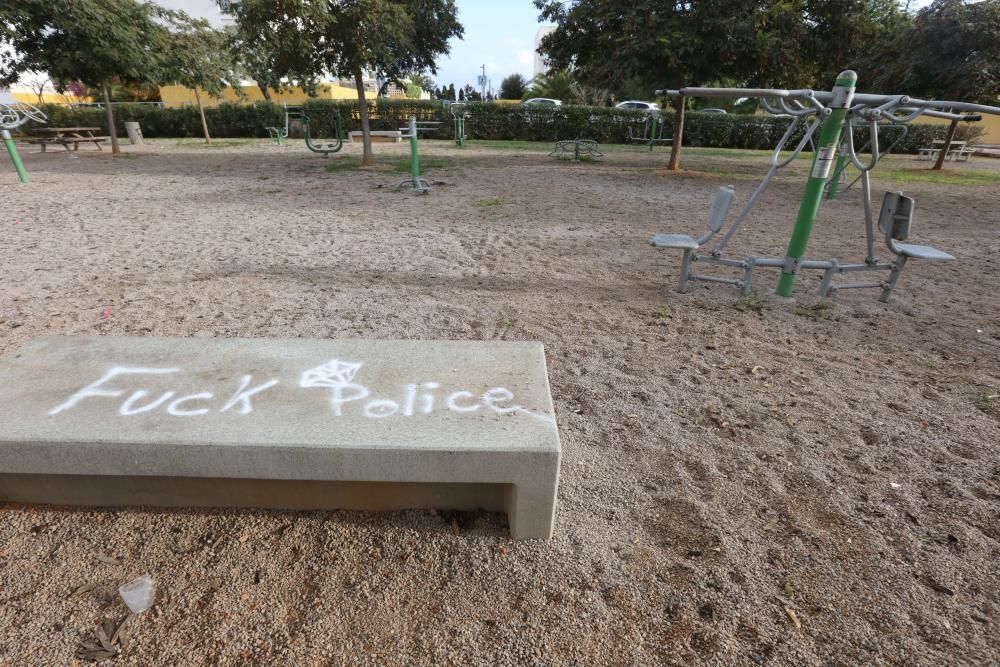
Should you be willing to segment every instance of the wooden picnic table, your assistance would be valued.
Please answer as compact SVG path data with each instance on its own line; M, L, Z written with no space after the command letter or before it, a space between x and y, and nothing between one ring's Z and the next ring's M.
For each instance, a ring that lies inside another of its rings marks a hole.
M99 150L103 150L101 143L109 138L105 136L97 136L93 133L100 131L101 127L41 127L32 129L32 134L39 135L27 140L29 144L39 144L42 152L46 152L46 146L52 144L60 144L70 153L69 145L73 143L73 151L77 151L80 143L93 143Z

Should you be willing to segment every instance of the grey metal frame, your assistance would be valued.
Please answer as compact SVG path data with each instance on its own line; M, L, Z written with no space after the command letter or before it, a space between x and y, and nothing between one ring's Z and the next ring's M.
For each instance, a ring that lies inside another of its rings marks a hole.
M883 233L886 247L893 256L891 260L881 260L876 254L876 225L872 208L870 172L905 136L905 132L880 152L879 127L903 127L922 115L952 120L977 121L982 113L1000 115L1000 108L970 103L923 100L903 95L855 94L848 116L848 128L840 152L860 174L844 190L860 181L864 208L866 235L866 255L863 262L842 264L836 259L796 261L788 267L784 258L758 257L735 258L724 255L725 248L741 227L778 171L798 157L830 110L826 105L832 101L833 93L829 91L726 88L685 88L678 90L658 90L657 95L723 97L757 97L766 112L775 115L791 116L793 120L771 155L770 168L714 249L708 254L697 252L726 226L717 214L720 192L716 193L708 222L709 232L697 239L677 234L656 234L649 241L655 247L681 249L683 253L677 291L684 292L690 279L734 285L745 295L750 293L756 267L775 268L794 273L804 270L823 270L818 295L826 297L844 289L881 288L880 301L889 301L909 258L931 261L954 261L955 257L930 246L920 246L901 243L908 236L914 201L901 193L886 193L877 227ZM741 269L740 277L732 277L698 274L691 271L693 261ZM889 271L886 280L835 283L837 275ZM801 122L811 123L788 159L780 160L780 153ZM864 121L869 127L869 142L858 151L855 147L852 129L857 121ZM868 149L870 158L864 162L858 155ZM722 217L728 215L728 204ZM905 217L905 226L898 223Z

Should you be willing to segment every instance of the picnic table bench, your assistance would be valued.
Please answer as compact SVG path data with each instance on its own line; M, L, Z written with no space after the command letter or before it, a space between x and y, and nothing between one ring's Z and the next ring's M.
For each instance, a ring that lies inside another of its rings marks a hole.
M73 144L73 151L77 151L80 143L93 143L99 150L103 150L101 143L109 139L109 136L96 136L94 132L100 131L100 127L44 127L32 129L33 133L40 136L34 136L26 140L28 144L38 144L41 148L41 152L46 152L46 146L56 144L61 145L70 153L69 145Z
M965 141L952 141L945 160L964 161L969 161L976 151L974 147L969 147ZM931 146L918 149L918 159L925 160L936 159L944 148L945 140L934 140Z

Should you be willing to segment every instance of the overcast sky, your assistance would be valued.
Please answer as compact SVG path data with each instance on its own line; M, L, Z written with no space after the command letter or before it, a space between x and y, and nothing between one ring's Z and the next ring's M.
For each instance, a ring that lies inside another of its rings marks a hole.
M435 81L440 85L455 84L457 88L467 84L476 86L476 78L484 64L494 89L498 89L502 78L517 71L529 80L533 75L534 40L538 27L538 12L530 0L457 0L460 21L466 30L463 40L451 40L451 55L439 58ZM155 0L160 6L183 10L192 15L207 18L217 26L221 25L221 16L214 0Z

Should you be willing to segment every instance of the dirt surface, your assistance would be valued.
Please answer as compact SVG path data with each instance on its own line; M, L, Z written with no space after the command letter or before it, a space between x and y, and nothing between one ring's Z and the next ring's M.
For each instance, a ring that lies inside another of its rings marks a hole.
M203 149L195 143L150 142L117 160L82 147L78 158L23 150L32 183L21 187L9 167L0 171L0 260L5 280L0 300L0 354L45 334L539 340L545 343L564 455L554 540L513 543L503 516L423 512L389 514L117 509L102 511L0 505L0 665L68 665L102 619L118 620L126 613L115 587L146 572L159 584L155 608L128 621L126 648L107 665L981 665L1000 664L1000 405L1000 245L999 160L950 167L950 174L983 174L978 186L876 180L875 192L901 187L920 201L912 238L958 255L957 264L911 263L890 305L876 302L877 290L844 291L828 302L812 296L819 276L800 279L797 305L770 298L777 274L761 271L756 298L742 299L730 286L695 283L688 294L673 292L680 257L648 246L652 232L700 233L711 194L720 185L733 182L741 205L766 167L765 154L692 152L681 176L663 172L666 153L609 149L597 164L557 163L540 148L423 146L430 181L445 181L426 196L393 191L402 170L324 170L357 159L356 146L325 160L296 143L282 148L257 141ZM775 185L733 248L736 254L783 255L808 162L798 160ZM864 259L861 204L854 191L824 206L810 246L810 256ZM909 180L928 163L890 157L885 172ZM407 147L378 145L380 156L402 158Z

